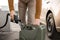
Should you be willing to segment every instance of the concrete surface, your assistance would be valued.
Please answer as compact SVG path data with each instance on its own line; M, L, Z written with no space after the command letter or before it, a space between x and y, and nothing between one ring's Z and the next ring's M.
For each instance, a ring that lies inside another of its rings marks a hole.
M17 32L0 32L0 40L19 40L19 33Z
M0 40L19 40L19 31L21 30L19 24L14 23L10 22L10 24L11 32L0 32ZM49 40L47 36L46 35L46 39L44 40Z
M0 32L0 40L19 40L19 31L21 31L19 24L14 23L10 22L10 24L11 32ZM46 36L48 35L46 33L45 40L60 40L60 39L50 39ZM57 36L56 35L56 37L57 37Z
M20 28L19 24L14 23L10 22L10 30L12 31L8 32L0 32L0 40L19 40L19 34Z

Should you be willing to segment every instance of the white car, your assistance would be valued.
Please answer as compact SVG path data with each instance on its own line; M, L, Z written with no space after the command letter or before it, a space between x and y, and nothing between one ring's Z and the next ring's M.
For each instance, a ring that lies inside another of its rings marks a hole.
M44 20L42 19L43 17L45 21L44 21L47 26L47 34L49 38L53 36L52 35L56 32L60 32L60 0L43 0L42 5L42 11L41 15L42 15L41 19ZM43 22L43 21L42 20L42 22Z

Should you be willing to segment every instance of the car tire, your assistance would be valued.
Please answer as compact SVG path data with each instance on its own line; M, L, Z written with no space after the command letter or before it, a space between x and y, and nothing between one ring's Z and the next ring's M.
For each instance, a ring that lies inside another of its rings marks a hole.
M52 38L54 33L55 33L56 29L55 27L55 23L52 11L49 10L47 13L46 18L47 30L47 36L50 38Z

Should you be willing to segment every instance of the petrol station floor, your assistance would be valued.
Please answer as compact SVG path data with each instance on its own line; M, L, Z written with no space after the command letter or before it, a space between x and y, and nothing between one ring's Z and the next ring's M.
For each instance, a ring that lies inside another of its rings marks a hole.
M11 26L10 24L12 32L0 32L0 40L19 40L19 36L20 26L18 24L12 23L11 22ZM46 35L45 40L50 40Z

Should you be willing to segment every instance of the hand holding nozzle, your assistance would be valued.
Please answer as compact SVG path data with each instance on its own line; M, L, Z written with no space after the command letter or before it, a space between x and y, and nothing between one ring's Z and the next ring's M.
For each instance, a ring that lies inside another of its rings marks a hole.
M10 13L11 21L12 22L18 23L18 21L20 22L22 21L18 19L18 15L15 14L15 11L12 10Z

